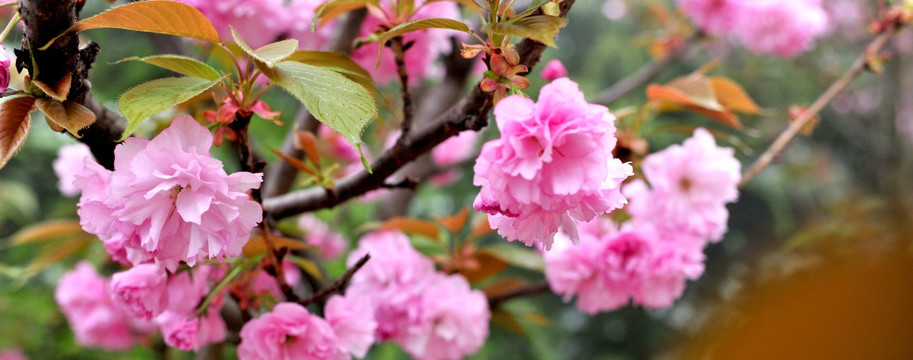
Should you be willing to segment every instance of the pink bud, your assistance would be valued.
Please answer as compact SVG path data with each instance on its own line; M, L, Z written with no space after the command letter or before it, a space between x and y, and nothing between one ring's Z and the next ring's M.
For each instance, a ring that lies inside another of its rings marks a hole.
M9 54L4 47L0 44L0 91L6 90L8 88L10 80L10 72L9 68L11 64L11 58Z
M546 80L550 82L558 78L567 77L567 71L564 65L559 61L559 60L555 59L548 62L541 72L541 77Z

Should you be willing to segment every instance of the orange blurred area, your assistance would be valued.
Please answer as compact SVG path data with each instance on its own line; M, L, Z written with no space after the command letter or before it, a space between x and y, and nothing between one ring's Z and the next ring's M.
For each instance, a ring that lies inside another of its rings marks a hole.
M913 359L913 256L905 248L880 254L860 252L850 256L834 256L816 266L795 272L785 278L768 282L745 292L741 302L735 303L732 309L720 309L683 351L681 357L689 359Z

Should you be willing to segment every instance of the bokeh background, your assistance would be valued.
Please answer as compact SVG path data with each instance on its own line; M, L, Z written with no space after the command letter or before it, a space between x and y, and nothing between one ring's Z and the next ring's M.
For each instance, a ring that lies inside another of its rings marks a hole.
M531 314L518 320L519 328L508 329L493 324L488 344L473 359L795 358L910 358L913 354L913 250L911 240L913 217L913 34L907 31L896 36L885 49L890 58L881 75L864 74L819 115L820 123L810 136L797 138L771 166L741 191L739 202L730 205L730 229L723 241L707 248L706 271L670 309L657 310L628 307L590 317L550 293L507 303L512 311ZM10 246L8 237L26 226L51 219L75 219L76 199L61 196L51 165L59 147L76 141L43 126L36 112L30 136L20 152L0 172L0 350L17 346L33 359L74 359L159 358L155 348L138 348L126 353L112 353L79 347L52 297L57 279L81 257L100 265L106 261L100 244L79 251L78 256L38 265L41 271L27 275L22 270L61 246L57 243ZM656 150L685 139L696 125L716 129L719 143L736 148L738 157L746 168L788 124L788 106L809 104L849 66L872 36L867 28L878 8L875 0L823 0L830 15L830 30L811 51L791 59L755 55L724 39L708 40L693 47L685 57L666 67L654 81L661 83L691 72L717 58L722 61L710 74L736 79L764 110L761 115L741 117L746 128L737 131L690 112L664 113L651 121L650 149ZM546 51L545 60L560 59L587 95L594 96L650 61L652 45L686 31L687 24L678 22L672 1L616 0L578 0L557 42L559 48ZM102 29L87 34L103 48L91 74L94 96L112 108L119 93L141 82L168 75L163 71L139 63L111 64L121 58L157 53L157 43L144 34ZM423 186L412 201L409 214L424 218L455 213L470 205L477 191L471 184L471 163L458 183L447 187ZM362 225L378 214L377 204L354 202L320 214L354 242ZM252 130L264 155L279 147L287 129L258 121ZM297 111L295 100L280 91L270 91L264 99L289 117ZM613 111L644 105L643 86L610 106ZM368 355L373 359L406 358L394 345L380 345ZM89 0L83 13L85 17L108 6L106 2ZM5 43L8 50L18 46L21 30L16 28ZM537 75L542 65L533 70L531 95L545 83ZM368 144L381 145L380 130L366 134ZM331 275L344 271L340 261L326 264ZM165 351L169 358L194 358L191 354ZM231 348L225 348L223 358L235 358ZM485 129L486 138L496 137L496 129ZM155 121L140 131L155 131ZM226 157L227 150L218 150L216 155ZM518 270L518 276L537 277Z

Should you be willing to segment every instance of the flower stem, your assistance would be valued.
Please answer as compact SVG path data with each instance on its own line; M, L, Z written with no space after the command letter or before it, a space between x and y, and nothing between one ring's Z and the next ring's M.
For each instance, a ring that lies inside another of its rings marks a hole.
M12 29L20 20L21 19L19 13L17 12L19 11L15 12L12 18L0 35L0 43L2 43L5 39ZM3 6L8 6L4 4Z

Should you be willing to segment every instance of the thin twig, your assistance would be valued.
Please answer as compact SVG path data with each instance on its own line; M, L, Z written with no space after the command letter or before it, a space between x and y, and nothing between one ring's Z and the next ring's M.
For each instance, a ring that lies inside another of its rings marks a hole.
M298 302L303 306L307 306L314 303L323 303L325 299L334 293L343 291L355 273L361 269L370 259L370 254L366 254L351 267L338 279L328 287L321 290L309 298Z
M411 95L409 88L409 79L406 66L405 51L406 51L402 36L398 36L391 40L391 48L393 52L401 86L403 119L401 126L401 132L400 139L405 138L410 132L412 125L414 108Z
M875 56L885 44L895 33L894 28L891 27L882 32L866 47L864 52L840 78L835 82L817 99L790 124L744 174L738 185L742 187L753 179L756 175L769 166L775 155L782 151L807 123L817 115L832 99L846 88L861 72L867 68L868 61L871 56Z
M596 95L592 100L593 103L605 104L607 105L616 101L642 85L654 77L667 66L687 54L690 49L701 42L705 36L699 31L687 37L683 42L672 49L663 57L652 61L648 63L629 76L619 81L612 86Z
M489 308L493 309L497 307L502 303L513 299L532 295L536 295L549 292L550 288L547 282L542 282L518 289L502 294L494 296L488 299L489 304Z

